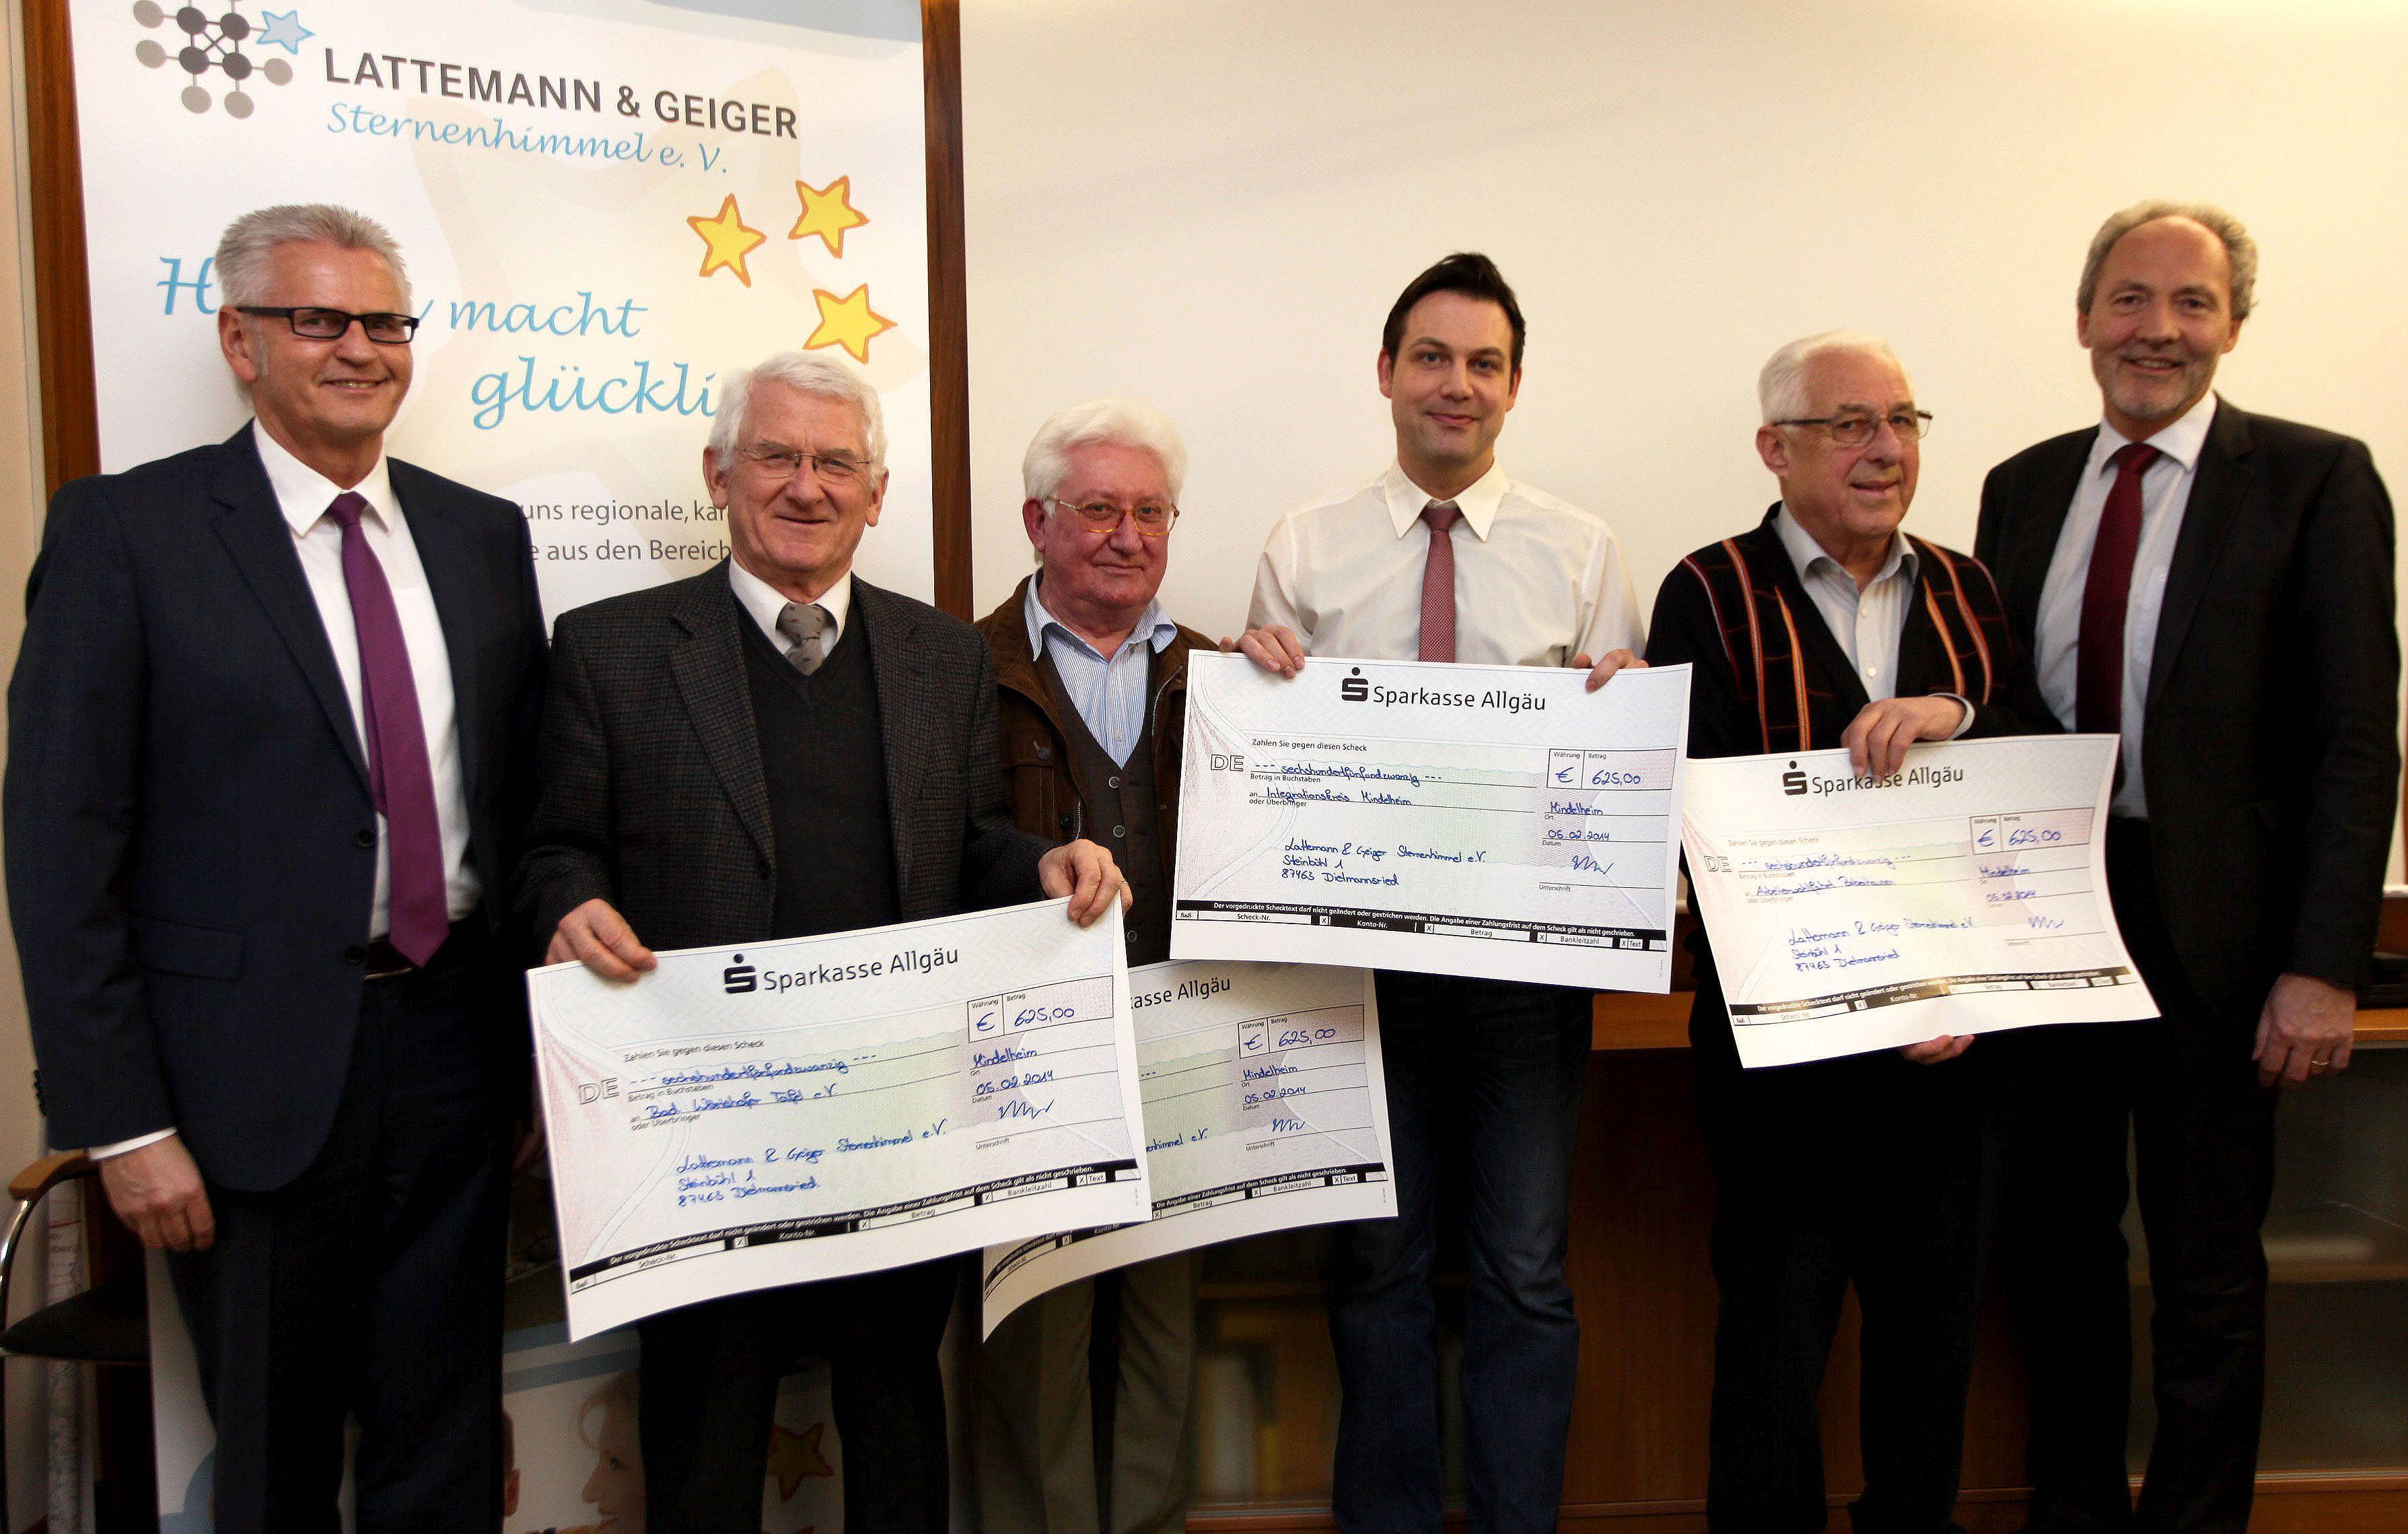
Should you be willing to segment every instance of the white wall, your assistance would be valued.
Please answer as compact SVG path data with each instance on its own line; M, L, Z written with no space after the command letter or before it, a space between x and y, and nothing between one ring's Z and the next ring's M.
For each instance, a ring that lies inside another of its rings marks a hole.
M1960 0L1956 3L1499 4L969 0L963 18L976 596L983 611L1029 566L1017 515L1020 452L1052 408L1105 392L1145 395L1182 423L1194 461L1165 596L1175 615L1219 635L1239 625L1265 531L1307 495L1376 471L1392 441L1372 373L1382 319L1404 281L1451 249L1486 250L1516 286L1531 325L1525 385L1499 448L1510 471L1612 518L1646 601L1681 553L1753 523L1777 490L1752 452L1754 374L1778 343L1840 325L1887 333L1936 417L1911 527L1969 548L1982 475L2014 450L2096 420L2099 400L2074 337L2072 292L2085 245L2106 213L2151 194L2221 201L2248 222L2265 250L2258 308L2218 381L2235 402L2364 437L2396 486L2407 488L2408 9L2389 0Z

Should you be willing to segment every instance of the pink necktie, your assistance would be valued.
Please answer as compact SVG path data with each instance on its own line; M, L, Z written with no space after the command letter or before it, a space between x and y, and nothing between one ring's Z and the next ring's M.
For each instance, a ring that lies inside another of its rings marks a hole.
M335 498L327 512L341 527L343 568L358 641L372 798L385 819L389 859L389 939L395 950L415 965L426 965L448 937L449 921L440 833L423 728L408 652L389 584L358 523L368 504L357 493L346 492Z
M1456 619L1455 596L1455 560L1450 529L1462 517L1459 508L1452 502L1429 502L1421 514L1431 531L1423 581L1418 660L1451 663L1456 660Z
M2090 557L2078 626L2076 730L2086 733L2118 734L2125 668L2125 627L2129 589L2142 523L2142 480L2160 451L2144 444L2129 443L2110 459L2118 473L2107 497Z

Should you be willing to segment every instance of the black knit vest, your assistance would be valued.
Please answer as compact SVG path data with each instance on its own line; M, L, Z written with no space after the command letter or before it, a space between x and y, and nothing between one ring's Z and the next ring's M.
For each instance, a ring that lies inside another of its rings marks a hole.
M820 668L809 678L796 671L747 612L738 616L770 812L776 870L771 935L780 939L888 925L901 919L878 696L861 610L855 608Z
M1151 696L1128 762L1114 763L1070 702L1049 649L1040 652L1039 668L1062 722L1070 765L1090 816L1082 834L1110 850L1131 887L1132 905L1124 917L1127 962L1137 966L1168 959L1170 914L1166 849L1158 822Z

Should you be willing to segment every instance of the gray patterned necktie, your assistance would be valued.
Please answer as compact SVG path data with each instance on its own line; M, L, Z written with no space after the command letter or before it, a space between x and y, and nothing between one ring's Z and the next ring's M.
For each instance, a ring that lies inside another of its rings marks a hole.
M814 674L824 659L824 632L830 615L819 605L787 602L781 609L776 626L791 642L786 653L787 661L805 676Z

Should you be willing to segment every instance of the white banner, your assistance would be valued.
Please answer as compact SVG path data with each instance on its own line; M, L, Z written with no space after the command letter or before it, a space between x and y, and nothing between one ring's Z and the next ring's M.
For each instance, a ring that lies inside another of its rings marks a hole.
M1295 679L1276 679L1241 656L1198 653L1191 659L1171 955L1357 966L1636 991L1668 990L1690 669L1684 666L1625 671L1593 693L1583 670L1311 658Z
M982 1335L1027 1300L1067 1283L1171 1254L1287 1228L1397 1214L1375 993L1369 971L1307 965L1257 965L1231 961L1158 964L1129 970L1142 1102L1151 1219L1136 1225L1046 1234L984 1253Z
M1118 910L1085 929L1068 922L1059 900L840 934L662 953L656 969L629 983L607 982L575 963L529 971L538 1091L552 1159L571 1339L709 1297L895 1267L1051 1232L1148 1218L1138 1077Z
M487 0L400 6L367 0L287 0L289 10L228 0L199 7L125 0L75 0L71 7L103 467L113 472L230 435L249 414L218 351L213 248L232 218L273 203L337 202L379 219L400 241L419 314L415 381L388 444L393 454L525 506L548 612L697 571L726 552L726 527L704 491L698 468L723 372L794 348L849 357L882 395L893 473L883 515L858 565L870 580L925 600L933 592L923 62L917 5L906 0Z
M1742 1062L1748 1067L1789 1064L1961 1035L2057 1023L2138 1020L2157 1015L2152 997L2128 960L2107 894L2104 836L2117 747L2112 735L1969 739L1915 746L1899 772L1883 780L1856 776L1844 750L1691 762L1684 829L1693 896L1709 935Z

